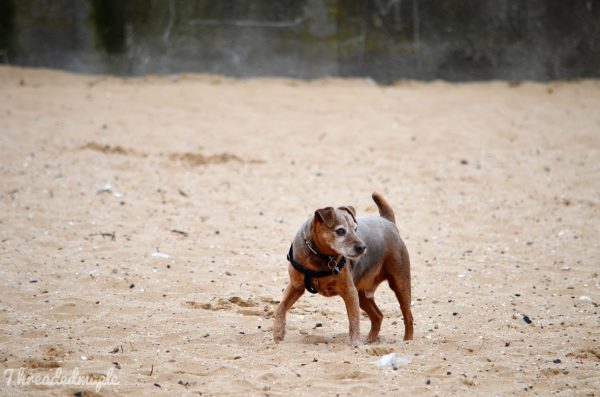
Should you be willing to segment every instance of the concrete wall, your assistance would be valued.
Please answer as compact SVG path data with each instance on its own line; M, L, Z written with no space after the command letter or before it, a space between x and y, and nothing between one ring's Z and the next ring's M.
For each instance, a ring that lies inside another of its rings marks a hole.
M383 83L401 79L485 80L489 79L540 80L600 77L600 0L210 0L0 0L0 62L19 65L55 67L80 72L138 75L152 73L206 72L237 76L286 76L310 79L326 76L354 76L371 77Z

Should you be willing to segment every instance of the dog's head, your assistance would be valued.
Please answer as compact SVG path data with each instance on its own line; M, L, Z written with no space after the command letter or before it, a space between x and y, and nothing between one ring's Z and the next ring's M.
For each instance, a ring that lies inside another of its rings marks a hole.
M361 256L365 252L367 248L365 244L357 235L357 227L356 214L355 209L351 206L346 206L337 208L329 207L316 210L314 216L314 234L313 238L318 239L321 244L325 245L331 250L339 254L352 259L356 259Z

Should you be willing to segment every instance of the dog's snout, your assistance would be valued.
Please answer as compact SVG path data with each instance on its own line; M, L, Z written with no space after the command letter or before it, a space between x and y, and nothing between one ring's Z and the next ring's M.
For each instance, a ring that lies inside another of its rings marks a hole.
M355 250L357 254L363 254L366 250L367 249L366 245L362 244L356 244L354 247Z

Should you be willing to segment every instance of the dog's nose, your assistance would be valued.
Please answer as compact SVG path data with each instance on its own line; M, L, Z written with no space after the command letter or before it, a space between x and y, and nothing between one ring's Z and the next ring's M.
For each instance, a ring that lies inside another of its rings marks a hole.
M356 244L354 247L355 250L357 254L363 254L366 250L367 247L364 245L360 244Z

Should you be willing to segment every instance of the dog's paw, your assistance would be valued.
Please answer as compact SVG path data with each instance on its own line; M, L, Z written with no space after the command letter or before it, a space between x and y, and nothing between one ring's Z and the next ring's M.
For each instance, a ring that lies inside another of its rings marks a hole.
M378 335L369 335L367 338L367 343L370 344L376 343L380 340Z
M284 340L285 334L285 325L283 324L274 324L273 329L273 339L275 343L278 343Z

